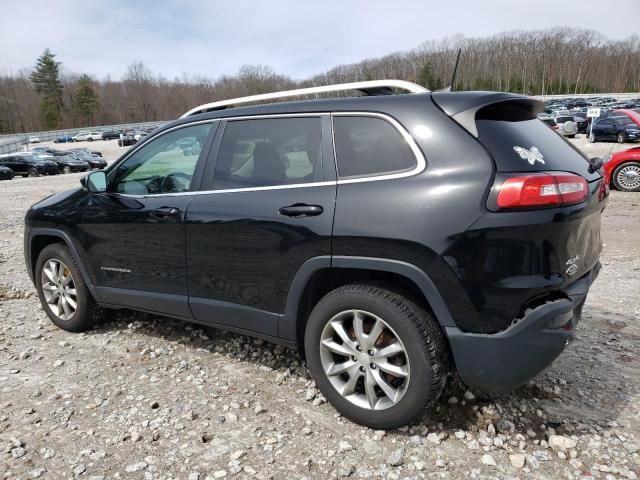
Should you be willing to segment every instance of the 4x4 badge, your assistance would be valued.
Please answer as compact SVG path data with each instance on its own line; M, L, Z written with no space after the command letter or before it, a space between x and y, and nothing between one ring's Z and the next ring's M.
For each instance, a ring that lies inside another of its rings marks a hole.
M527 160L532 166L536 162L540 162L541 164L545 164L544 159L542 154L537 147L533 146L529 149L524 148L519 146L514 146L513 149L518 153L521 158Z

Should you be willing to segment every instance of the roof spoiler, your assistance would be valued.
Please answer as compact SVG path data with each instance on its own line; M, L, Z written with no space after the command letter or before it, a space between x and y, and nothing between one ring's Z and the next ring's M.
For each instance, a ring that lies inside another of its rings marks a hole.
M482 110L492 106L494 111L504 109L506 121L514 110L533 118L544 109L544 103L531 97L501 92L485 92L472 91L468 92L433 92L432 98L436 105L465 129L472 135L477 138L476 115Z

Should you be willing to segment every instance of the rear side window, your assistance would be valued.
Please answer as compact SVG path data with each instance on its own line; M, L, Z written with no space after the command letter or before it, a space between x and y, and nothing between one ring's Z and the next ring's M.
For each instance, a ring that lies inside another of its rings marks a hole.
M214 179L214 189L250 188L307 183L322 180L321 145L322 130L320 117L298 117L294 118L282 118L239 120L227 122L215 166Z
M365 177L385 174L406 172L416 168L417 160L409 145L396 128L387 121L380 118L361 116L335 116L333 120L335 148L337 160L338 175L341 179Z

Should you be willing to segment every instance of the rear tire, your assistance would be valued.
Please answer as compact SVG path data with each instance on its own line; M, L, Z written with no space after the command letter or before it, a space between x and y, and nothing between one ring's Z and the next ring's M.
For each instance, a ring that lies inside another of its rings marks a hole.
M52 322L62 329L71 332L81 332L91 329L104 314L104 310L98 306L89 291L78 267L68 248L62 244L51 244L44 248L37 259L34 277L37 290L43 308ZM62 295L66 300L62 302L58 301ZM64 303L68 304L66 309ZM57 268L52 267L57 264Z
M614 171L612 175L612 180L617 190L627 192L640 192L640 162L626 162L618 166Z
M320 391L343 416L359 424L376 429L390 429L405 425L420 415L425 408L434 404L443 390L447 374L447 352L442 331L429 313L409 299L384 287L362 284L350 284L338 288L329 293L317 303L309 317L305 333L305 349L308 367ZM348 366L344 373L335 373Z
M626 136L623 132L619 132L617 135L617 142L621 144L622 144L626 142Z

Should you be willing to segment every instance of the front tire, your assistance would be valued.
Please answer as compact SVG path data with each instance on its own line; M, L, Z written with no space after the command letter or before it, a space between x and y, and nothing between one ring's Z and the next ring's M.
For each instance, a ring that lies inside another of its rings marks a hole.
M62 173L67 174L71 173L71 168L68 166L64 166L62 170Z
M305 334L305 350L309 369L320 391L342 415L359 424L378 429L390 429L405 425L420 415L426 407L433 405L443 390L447 374L445 341L441 330L430 314L408 298L384 287L362 284L351 284L333 290L320 300L311 312Z
M34 167L30 167L28 170L28 176L32 177L36 177L39 176L37 169Z
M596 138L594 134L592 132L589 136L589 141L590 143L594 143L596 142Z
M623 132L619 132L617 135L617 142L620 144L622 144L626 142L626 136Z
M34 275L37 291L43 308L52 322L62 329L71 332L81 332L91 329L104 312L96 303L90 293L75 261L68 248L62 244L51 244L44 248L38 258Z
M612 175L612 180L615 186L619 191L630 192L640 192L640 162L628 162L620 165L615 169Z

